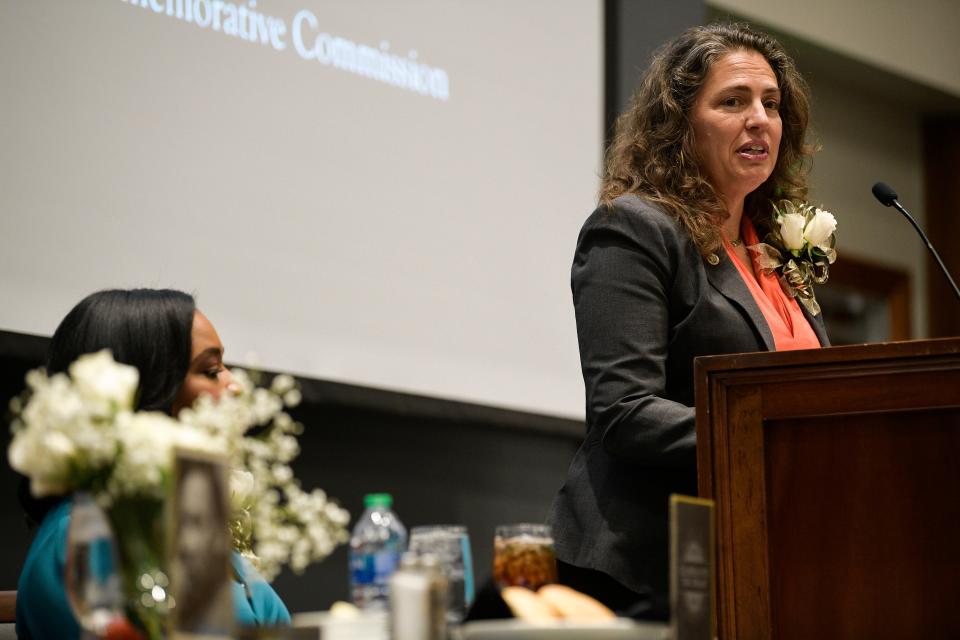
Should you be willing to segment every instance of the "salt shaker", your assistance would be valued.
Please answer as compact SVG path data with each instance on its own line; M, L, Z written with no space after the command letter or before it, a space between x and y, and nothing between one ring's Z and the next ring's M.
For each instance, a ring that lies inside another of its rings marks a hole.
M401 559L400 568L394 574L390 582L390 607L391 639L396 640L446 640L446 620L447 580L441 571L436 557L429 554L418 555L406 552Z

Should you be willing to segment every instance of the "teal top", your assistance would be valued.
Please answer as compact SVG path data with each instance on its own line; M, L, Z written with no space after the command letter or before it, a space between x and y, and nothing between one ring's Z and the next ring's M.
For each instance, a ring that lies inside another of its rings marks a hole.
M21 640L54 638L70 640L80 637L80 629L68 603L64 583L69 517L71 504L69 500L64 500L47 514L36 534L29 550L19 579L16 606L16 633ZM232 587L236 619L239 624L245 626L285 625L290 623L290 615L282 601L272 588L246 560L234 551L232 561L236 575Z

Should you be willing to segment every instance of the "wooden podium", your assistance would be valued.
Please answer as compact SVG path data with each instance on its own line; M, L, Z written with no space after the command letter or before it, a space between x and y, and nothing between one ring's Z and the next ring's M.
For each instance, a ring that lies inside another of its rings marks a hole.
M700 358L695 362L699 494L716 501L717 551L717 635L725 640L812 638L960 638L960 338L788 352L745 354Z

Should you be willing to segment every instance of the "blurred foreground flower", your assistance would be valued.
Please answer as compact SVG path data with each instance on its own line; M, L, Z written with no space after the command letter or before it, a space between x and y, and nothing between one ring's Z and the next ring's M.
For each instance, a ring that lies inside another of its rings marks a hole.
M257 388L245 371L234 371L237 393L224 395L218 400L203 395L192 408L183 410L176 419L160 412L137 412L133 409L138 380L137 369L114 362L108 350L80 357L66 374L47 375L40 369L27 374L27 391L10 404L15 416L8 458L12 468L30 479L31 493L37 497L61 495L80 490L91 492L106 509L121 500L162 500L169 495L175 450L188 449L225 456L231 471L231 531L236 549L252 560L267 580L274 578L285 564L298 572L329 555L337 545L347 541L349 514L319 490L304 491L289 465L301 450L297 438L304 428L287 414L284 407L298 404L301 395L292 376L277 375L270 388Z

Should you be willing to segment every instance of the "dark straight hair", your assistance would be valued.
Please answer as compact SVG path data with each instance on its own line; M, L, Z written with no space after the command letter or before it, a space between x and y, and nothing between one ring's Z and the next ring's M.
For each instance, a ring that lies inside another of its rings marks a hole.
M109 348L117 362L137 367L141 378L135 408L142 410L157 410L170 413L173 402L186 376L190 364L192 323L196 308L194 298L187 293L169 289L115 289L96 292L86 297L70 311L57 328L49 346L46 366L49 374L66 371L71 363L82 355Z
M194 298L187 293L169 289L115 289L96 292L83 299L70 311L57 328L48 348L46 368L49 375L67 371L71 363L84 354L110 348L114 360L138 368L140 379L136 402L136 409L171 412L173 402L188 372L192 345L192 325L196 307ZM29 492L29 480L22 478L18 488L18 498L29 520L39 524L48 512L62 500L63 496L36 498Z

